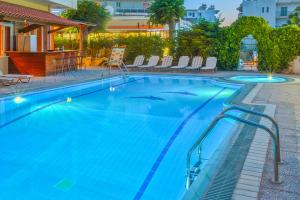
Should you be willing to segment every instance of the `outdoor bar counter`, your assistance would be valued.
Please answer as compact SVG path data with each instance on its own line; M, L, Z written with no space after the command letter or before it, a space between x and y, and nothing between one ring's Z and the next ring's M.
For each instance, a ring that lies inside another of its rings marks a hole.
M61 64L59 72L64 71L60 69L62 65L65 71L68 70L68 63L70 58L78 55L79 51L73 50L68 51L58 51L36 52L24 52L10 51L6 52L9 57L9 65L8 69L9 73L26 74L36 76L46 76L57 73L58 64L58 60L61 60Z

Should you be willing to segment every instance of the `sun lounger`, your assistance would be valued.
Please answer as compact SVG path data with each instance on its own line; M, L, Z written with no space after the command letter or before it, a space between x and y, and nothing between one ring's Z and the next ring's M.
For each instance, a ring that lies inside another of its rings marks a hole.
M170 67L173 69L182 69L187 67L189 63L190 59L188 56L181 56L179 60L178 65L176 66Z
M24 83L28 83L31 79L34 76L30 75L16 74L3 74L3 73L0 69L0 78L1 76L2 80L6 81L5 80L6 77L8 81L10 79L16 80L16 82Z
M168 56L164 57L162 61L162 65L158 66L154 66L154 68L167 68L171 66L172 66L173 58L172 56Z
M142 68L148 68L153 67L157 65L159 61L159 56L151 56L147 65L142 65L137 67Z
M6 86L13 85L17 84L18 80L18 79L15 78L5 77L0 76L0 83Z
M136 57L133 64L131 65L127 65L128 68L137 67L143 65L145 58L145 56L144 55L140 55Z
M5 75L1 75L0 77L10 78L17 79L17 81L22 83L26 83L30 82L31 78L33 78L33 77L32 75L28 75L14 74L7 74Z
M200 69L202 67L203 59L201 56L195 56L193 59L192 64L191 66L184 68L187 69L191 70Z
M201 68L201 70L206 71L215 71L218 69L216 68L217 62L217 58L215 57L208 57L206 63L206 65L205 66Z

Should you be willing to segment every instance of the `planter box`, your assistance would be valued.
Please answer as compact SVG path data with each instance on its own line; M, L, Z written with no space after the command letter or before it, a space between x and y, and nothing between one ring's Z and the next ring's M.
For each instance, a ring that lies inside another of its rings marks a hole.
M3 74L7 74L8 72L8 57L7 56L3 56L1 57L0 58L0 75L2 73Z
M300 74L300 56L298 56L291 64L293 71L294 74Z

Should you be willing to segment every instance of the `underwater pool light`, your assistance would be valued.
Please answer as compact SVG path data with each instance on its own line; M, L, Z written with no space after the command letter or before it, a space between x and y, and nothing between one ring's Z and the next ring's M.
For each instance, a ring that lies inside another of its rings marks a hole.
M17 97L15 97L14 100L15 103L19 104L25 101L25 99L19 96Z
M112 86L108 89L112 92L114 92L115 91L115 87Z
M66 101L68 102L66 103L71 103L72 102L72 98L70 97L68 97Z

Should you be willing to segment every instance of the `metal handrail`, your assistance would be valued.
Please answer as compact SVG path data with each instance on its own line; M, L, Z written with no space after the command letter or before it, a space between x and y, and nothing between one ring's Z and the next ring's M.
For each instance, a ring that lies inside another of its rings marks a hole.
M275 128L276 133L278 150L277 155L278 156L277 160L281 163L281 159L280 142L280 134L279 127L276 121L271 117L265 114L260 113L252 110L247 109L243 107L235 105L229 107L224 109L221 113L221 115L224 114L226 114L228 111L235 110L241 111L246 113L255 115L260 116L267 119L272 122Z
M191 173L190 168L191 158L192 154L199 145L201 149L201 147L203 142L207 137L211 131L217 124L220 120L227 118L252 126L259 128L264 130L271 136L273 145L273 149L274 163L273 161L274 169L274 180L272 180L276 183L280 183L279 178L279 169L278 165L279 165L277 153L278 153L277 147L278 148L276 140L276 135L270 129L263 125L232 115L228 114L221 114L223 115L218 115L200 137L194 144L190 149L188 152L187 158L186 169L186 189L189 189L191 184Z

